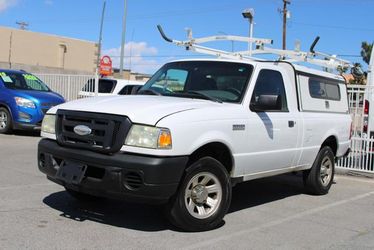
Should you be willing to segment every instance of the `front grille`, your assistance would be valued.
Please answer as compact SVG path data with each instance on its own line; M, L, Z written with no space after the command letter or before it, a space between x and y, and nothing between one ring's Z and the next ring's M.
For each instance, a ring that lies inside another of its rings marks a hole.
M60 145L91 150L102 153L113 153L119 151L123 144L126 136L131 126L131 121L126 117L115 115L96 113L62 110L58 110L57 115L56 128L57 140ZM74 132L74 128L81 125L85 126L91 129L91 133L87 135L80 135Z

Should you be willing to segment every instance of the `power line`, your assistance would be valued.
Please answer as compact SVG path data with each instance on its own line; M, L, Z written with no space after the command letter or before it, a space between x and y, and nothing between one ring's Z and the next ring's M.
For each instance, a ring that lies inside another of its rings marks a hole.
M192 55L188 54L184 55L178 54L176 55L141 55L123 56L126 58L164 58L182 57L196 57L196 55ZM362 55L346 54L340 54L336 56L343 57L353 57L360 58L361 56ZM120 58L120 56L118 55L107 55L110 56L112 58ZM206 55L199 55L199 57L210 57L212 56Z
M300 25L305 26L318 27L322 28L337 29L347 30L362 31L374 31L374 29L367 28L353 27L337 26L333 25L315 24L309 23L297 22L291 21L292 24Z
M131 58L129 57L138 58L162 58L179 57L196 57L196 55L134 55L130 56L123 56L126 58ZM113 58L120 58L120 55L107 55ZM206 57L210 57L212 56L206 55L201 55L199 56Z
M361 55L350 55L340 54L342 55L338 55L336 56L343 57L351 57L354 58L352 57L359 58L361 57Z

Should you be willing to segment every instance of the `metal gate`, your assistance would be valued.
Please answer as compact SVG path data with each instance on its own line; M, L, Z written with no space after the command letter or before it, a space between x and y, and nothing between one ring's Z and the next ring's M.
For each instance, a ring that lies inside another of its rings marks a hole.
M64 97L66 101L74 100L78 98L78 94L79 92L87 82L87 81L96 77L92 75L76 75L54 74L44 74L34 73L38 77L50 87L54 91L60 94Z
M368 118L369 118L365 111L365 95L371 91L373 91L374 88L363 85L348 85L347 88L349 105L349 109L352 119L352 129L351 148L351 152L346 158L340 159L337 163L337 167L364 172L374 173L374 138L368 138L366 131Z

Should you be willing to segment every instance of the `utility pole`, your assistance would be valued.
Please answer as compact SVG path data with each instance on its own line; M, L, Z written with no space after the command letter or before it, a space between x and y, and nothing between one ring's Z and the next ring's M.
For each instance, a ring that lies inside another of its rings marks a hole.
M104 0L103 5L101 20L100 29L98 45L98 49L97 62L97 68L98 68L100 64L100 60L102 45L102 37L103 29L104 19L106 4L106 0Z
M100 60L102 44L102 36L104 20L104 17L106 5L106 0L104 0L103 5L101 20L99 37L98 46L98 50L96 70L95 79L95 96L98 96L99 82L99 74Z
M291 1L289 0L283 0L283 10L281 11L283 15L283 46L283 50L286 50L286 32L287 22L287 18L289 18L289 13L287 7L288 4L291 4Z
M16 24L20 26L18 27L22 30L27 30L27 29L29 25L28 23L23 21L22 22L18 22L17 20Z
M122 26L123 24L122 31L122 39L121 43L120 60L120 73L121 77L122 77L124 65L124 57L125 43L126 27L127 9L127 0L124 0L124 8L123 21Z

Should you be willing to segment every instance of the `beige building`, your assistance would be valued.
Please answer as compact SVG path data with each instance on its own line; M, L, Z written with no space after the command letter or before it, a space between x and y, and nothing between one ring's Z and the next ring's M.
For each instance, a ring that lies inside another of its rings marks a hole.
M152 75L140 73L132 72L130 70L126 69L125 68L122 74L119 73L119 69L115 68L113 70L113 77L119 79L124 79L128 80L145 82L149 80L150 79Z
M34 32L3 27L0 27L0 68L5 68L22 69L30 72L41 73L81 74L91 74L95 72L96 59L98 51L98 47L96 43L92 42L69 38Z

